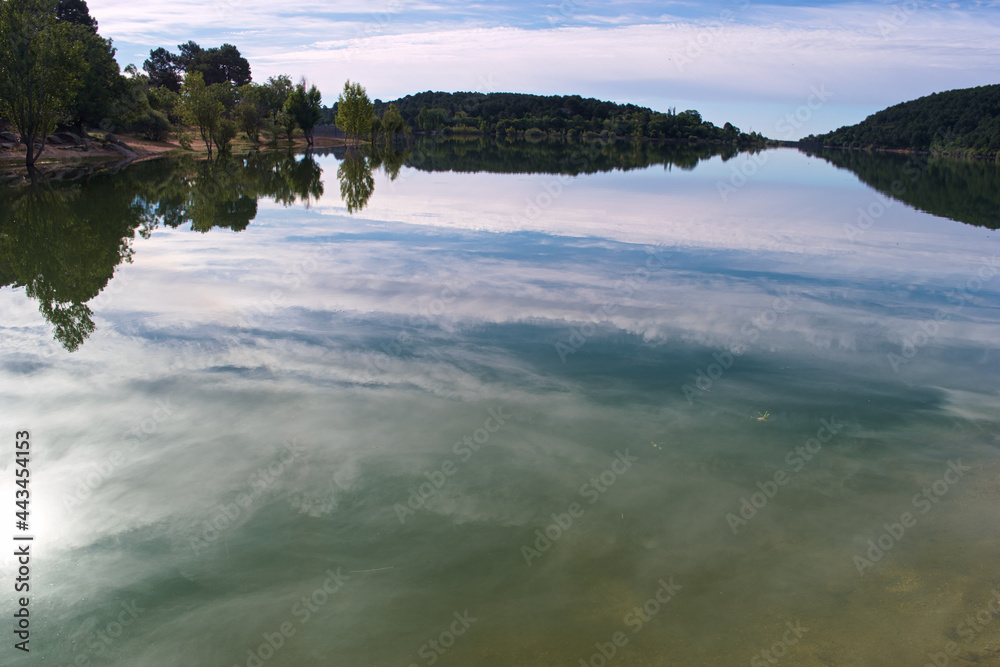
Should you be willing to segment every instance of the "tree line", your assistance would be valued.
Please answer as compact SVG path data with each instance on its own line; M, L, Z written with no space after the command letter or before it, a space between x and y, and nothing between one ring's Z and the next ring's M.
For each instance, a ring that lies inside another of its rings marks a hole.
M233 140L242 133L255 146L265 142L273 145L301 130L309 147L314 146L314 131L319 124L334 124L350 138L390 144L415 129L425 133L494 135L502 138L556 136L567 138L631 137L760 146L767 140L758 133L745 133L728 122L721 128L703 119L697 110L657 112L645 107L574 96L545 96L509 93L423 92L387 103L369 98L363 86L348 80L333 107L323 107L321 90L304 79L294 84L290 75L275 75L262 82L254 82L250 64L234 44L206 47L189 40L172 52L162 47L152 49L141 70L131 65L120 71L112 41L101 36L85 0L0 0L0 116L19 133L29 168L39 159L48 138L59 127L86 138L88 131L133 133L158 142L175 135L183 147L192 147L187 128L192 128L210 157L230 151Z
M745 133L729 122L721 128L703 119L697 110L678 112L673 108L661 112L631 104L621 104L573 95L569 96L545 96L515 93L437 92L427 91L400 98L389 103L396 106L404 122L418 131L429 133L493 135L503 137L559 136L569 138L627 137L743 144L761 144L767 140L757 132ZM373 104L377 114L384 105L379 99ZM324 109L324 117L333 117L335 109Z
M266 140L272 144L301 130L309 147L314 146L314 128L322 119L321 91L303 79L294 85L289 75L272 76L262 83L253 82L250 64L233 44L205 48L193 41L179 45L176 53L161 47L151 50L141 70L130 65L122 73L116 61L114 43L98 34L98 22L90 13L85 0L0 0L0 116L19 133L29 168L40 158L48 136L61 127L85 138L89 130L133 133L159 142L173 135L190 148L184 126L193 126L209 155L228 152L232 141L242 132L255 146ZM392 137L408 130L394 106L376 113L362 85L348 81L338 101L337 125L353 140Z
M1000 158L1000 84L936 93L889 107L870 116L856 125L842 127L829 133L809 136L800 141L804 144L848 148L864 148L919 151L936 153Z

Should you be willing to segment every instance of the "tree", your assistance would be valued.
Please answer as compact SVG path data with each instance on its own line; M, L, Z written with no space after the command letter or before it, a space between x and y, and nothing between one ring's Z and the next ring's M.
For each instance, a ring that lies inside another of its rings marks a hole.
M98 22L90 14L85 0L59 0L57 8L57 19L63 20L88 28L92 33L96 34L98 26Z
M150 57L142 64L149 77L150 88L165 87L174 92L179 92L181 87L180 66L175 62L173 54L161 47L150 51Z
M192 40L182 44L178 45L179 53L174 54L162 48L151 50L149 59L145 61L143 67L149 74L151 87L164 86L176 91L180 89L180 73L199 72L207 85L230 82L237 87L250 83L252 79L249 62L241 55L237 47L231 44L205 49Z
M205 84L203 76L197 72L190 72L185 75L181 93L181 105L185 121L197 126L211 160L213 153L212 146L214 137L217 136L219 127L225 107L209 90Z
M293 141L294 132L297 126L297 123L293 115L283 110L276 115L275 121L278 127L283 129L289 142Z
M373 106L366 93L365 89L358 83L352 83L348 80L345 84L343 93L338 97L336 125L350 137L357 141L361 138L369 135L374 116Z
M87 68L81 43L74 39L74 34L80 27L56 18L56 0L5 0L0 3L0 115L6 116L19 132L26 147L26 164L30 169L44 150L46 137L54 130L61 114L69 107L81 86Z
M383 115L381 119L381 130L387 141L391 141L396 136L400 134L409 134L409 129L406 125L395 103L390 103L388 108Z
M247 84L239 89L240 102L234 107L233 114L239 129L244 132L254 144L260 143L260 132L263 121L261 110L260 92L262 87L256 84Z
M128 94L127 83L121 73L115 57L116 50L111 41L100 36L97 32L97 21L90 16L86 2L82 0L60 0L56 12L58 21L70 24L73 28L74 40L81 44L83 51L83 59L87 64L88 68L78 91L68 110L69 119L79 134L84 134L86 126L99 126L113 116L119 99Z
M321 93L314 84L306 91L306 81L303 79L290 94L284 105L284 111L294 118L296 123L303 131L309 147L314 145L313 129L321 117L320 109L321 103Z
M261 103L266 113L273 117L283 109L285 103L293 88L291 78L286 75L270 76L263 85L261 92Z
M231 142L235 137L238 130L237 124L229 118L221 117L220 118L212 134L212 140L218 150L220 156L230 154Z
M220 47L208 49L203 52L201 66L203 70L207 84L220 83L228 81L238 87L250 83L252 79L249 62L243 57L235 46L230 44L224 44Z
M202 63L204 49L193 40L189 40L188 42L178 45L179 53L176 55L171 54L171 59L178 68L186 73L196 71L198 65Z

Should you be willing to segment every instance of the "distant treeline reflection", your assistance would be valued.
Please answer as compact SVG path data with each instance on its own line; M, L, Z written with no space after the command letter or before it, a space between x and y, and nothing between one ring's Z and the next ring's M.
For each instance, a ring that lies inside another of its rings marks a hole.
M1000 228L1000 165L994 161L948 157L839 149L805 150L807 154L820 157L837 167L851 171L863 182L887 196L927 213L972 225L995 229Z
M739 151L730 145L672 143L651 141L617 141L613 140L577 141L509 141L487 137L458 138L442 140L427 136L415 141L406 160L407 166L426 171L517 173L585 174L618 170L640 169L660 164L668 170L674 167L687 170L694 169L698 163L718 155L727 160L736 156Z
M662 165L665 170L673 169L692 170L702 161L719 155L725 162L740 153L730 145L683 144L662 142L601 140L589 141L557 140L511 141L489 137L440 138L436 137L422 137L402 146L367 145L360 147L338 147L326 151L341 161L337 172L342 197L349 212L354 213L363 209L374 192L373 172L382 169L391 180L395 180L403 166L429 172L447 171L472 173L481 172L521 174L557 174L576 175L619 170L624 171Z

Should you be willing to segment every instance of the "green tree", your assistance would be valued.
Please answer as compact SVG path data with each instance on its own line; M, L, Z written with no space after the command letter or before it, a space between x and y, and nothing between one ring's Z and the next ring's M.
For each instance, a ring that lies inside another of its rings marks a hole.
M53 0L1 0L0 5L0 115L6 116L19 132L26 147L26 165L31 168L44 150L46 137L54 130L61 115L69 108L82 84L87 68L82 46L76 38L81 27L57 18L57 3Z
M404 120L395 103L390 103L388 108L384 113L381 119L381 131L383 136L388 141L392 141L398 134L410 134L409 128L405 124Z
M261 99L262 105L267 114L273 117L279 113L284 107L285 103L293 88L291 78L286 75L280 75L269 77L262 86L261 95Z
M164 87L178 94L181 86L180 68L174 60L174 56L164 48L161 47L150 51L150 57L144 61L143 68L149 77L149 84L151 88Z
M200 135L204 142L210 159L213 154L213 138L217 134L225 107L209 90L205 84L203 76L197 72L190 72L185 75L181 91L181 98L180 103L185 121L198 127Z
M207 85L229 82L237 87L250 83L252 79L249 62L241 55L237 47L231 44L205 49L192 40L178 46L179 53L174 54L162 48L151 50L150 56L142 65L150 77L151 86L165 86L176 91L180 89L180 73L200 72Z
M259 97L259 87L255 84L249 84L240 88L240 101L232 111L239 129L244 132L254 144L260 143L260 133L263 122Z
M285 133L289 142L293 142L294 133L297 126L297 123L293 115L283 110L276 115L276 123Z
M93 33L97 32L98 24L96 20L90 15L88 6L85 0L59 0L57 8L57 19L64 20L90 29Z
M115 57L116 50L111 41L100 36L97 32L98 23L90 14L85 0L59 0L57 8L57 19L74 27L74 39L82 45L84 61L89 65L81 85L68 110L69 119L80 135L85 134L85 126L93 127L107 124L108 120L114 115L118 100L129 93L127 83L121 72Z
M352 83L348 80L345 84L344 90L338 98L337 109L336 125L350 137L357 141L364 137L369 135L374 116L373 104L369 99L365 90L359 83Z
M314 145L313 129L320 119L321 93L315 85L306 90L306 83L303 79L290 94L284 105L284 111L295 119L296 123L303 131L309 147Z

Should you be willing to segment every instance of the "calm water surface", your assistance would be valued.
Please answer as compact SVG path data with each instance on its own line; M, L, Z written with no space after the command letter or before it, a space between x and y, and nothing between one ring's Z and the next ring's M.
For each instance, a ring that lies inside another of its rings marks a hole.
M241 159L228 164L152 163L107 176L4 193L0 237L0 389L5 433L28 427L32 433L33 631L30 658L4 644L4 664L161 666L458 665L922 665L936 659L986 665L1000 662L1000 623L983 623L1000 582L1000 467L998 173L994 165L774 151L723 155L659 149L500 148L455 142L377 159L339 154ZM2 460L4 498L12 497L13 461Z

